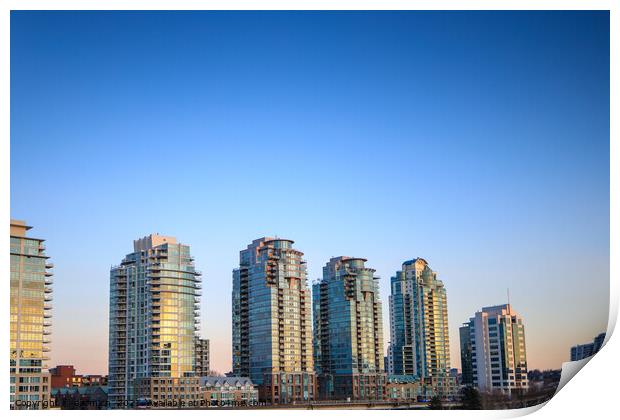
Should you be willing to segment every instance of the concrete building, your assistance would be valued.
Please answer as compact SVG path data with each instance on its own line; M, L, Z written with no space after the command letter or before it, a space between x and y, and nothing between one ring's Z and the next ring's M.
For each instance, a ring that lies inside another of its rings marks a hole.
M206 401L210 407L240 407L257 405L259 400L259 393L252 382L249 377L204 376L200 378L200 389L202 393L202 399Z
M606 333L601 333L594 338L593 342L574 346L571 348L570 355L570 360L575 361L583 359L594 355L601 349L604 342L605 337Z
M249 377L258 388L261 401L276 403L290 403L296 401L309 401L315 398L315 380L312 349L312 332L310 299L306 276L306 263L303 259L303 253L293 248L294 241L274 238L262 238L254 241L244 250L240 251L240 266L233 271L232 313L233 319L233 371L235 376Z
M47 363L51 340L52 280L51 264L45 254L44 240L27 236L27 231L31 229L24 221L10 220L10 402L11 408L22 408L26 404L49 402L51 389Z
M178 243L174 237L153 234L134 242L134 250L123 259L120 265L112 267L110 274L109 353L109 399L111 408L122 408L146 396L143 392L151 385L150 380L180 380L195 375L195 355L194 340L198 330L201 283L200 274L195 268L189 246Z
M330 260L323 269L323 278L313 285L314 341L316 370L319 387L319 398L324 399L382 400L384 397L386 378L384 367L382 316L382 307L379 294L378 279L375 275L375 270L365 266L366 260L361 258L337 257Z
M167 407L189 407L202 399L202 394L200 390L200 378L195 376L189 377L155 377L143 377L135 379L134 385L137 396L136 406Z
M524 323L521 316L515 312L510 304L487 307L476 313L464 326L469 328L469 337L467 338L462 326L461 343L461 349L471 349L471 353L462 352L463 372L470 360L473 379L473 385L483 392L491 392L500 391L507 394L527 390L528 386Z
M425 259L418 258L403 262L402 270L397 272L391 279L390 312L390 328L391 340L389 348L389 374L394 375L410 375L419 378L425 396L451 396L455 390L455 381L450 375L450 355L447 299L446 290L442 281L437 278L437 273L432 270Z
M204 376L208 376L210 371L210 354L209 339L202 339L198 337L195 337L194 345L195 351L195 374L200 377Z

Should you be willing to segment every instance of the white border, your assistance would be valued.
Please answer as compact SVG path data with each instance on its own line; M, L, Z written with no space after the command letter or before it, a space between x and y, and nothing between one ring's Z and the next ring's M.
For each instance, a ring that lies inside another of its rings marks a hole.
M620 343L616 337L611 337L618 315L618 286L620 255L620 233L618 219L620 214L619 191L619 170L620 152L617 121L618 111L618 30L620 21L617 1L585 0L554 1L550 0L446 0L413 1L393 0L376 1L362 0L329 1L325 0L272 1L231 0L227 1L169 0L91 0L87 1L65 0L5 0L0 3L0 84L2 88L0 112L0 211L4 221L1 230L4 239L0 251L4 284L8 286L9 248L8 238L10 211L9 194L10 116L10 10L258 10L353 10L357 9L380 10L610 10L611 39L610 84L611 89L610 112L611 117L610 174L611 178L610 239L610 315L605 348L583 369L578 379L571 381L541 410L537 407L520 410L482 412L452 411L430 412L390 411L391 417L421 416L435 418L479 419L484 418L507 418L536 412L532 418L577 418L601 416L615 411L615 404L619 367ZM104 416L167 417L167 411L102 411L62 411L62 417ZM9 299L8 287L1 287L0 292L5 303L3 314L4 333L0 342L0 348L8 348L9 317L6 309ZM291 416L293 412L286 410L252 410L251 416L261 418ZM209 411L209 417L245 418L250 412L243 410ZM357 410L337 412L346 415L366 417L386 416L387 411ZM295 410L294 416L313 418L333 415L336 411L322 411L312 412ZM11 415L30 416L59 416L59 410L11 413ZM5 401L4 409L9 410L8 386L0 387L0 401ZM175 411L174 415L181 414L196 418L205 416L205 411ZM4 370L4 384L8 384L8 370Z

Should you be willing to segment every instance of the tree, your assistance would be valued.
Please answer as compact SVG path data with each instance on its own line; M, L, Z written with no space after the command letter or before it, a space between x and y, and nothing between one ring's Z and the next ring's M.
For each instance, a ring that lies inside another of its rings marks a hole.
M467 387L463 389L461 401L462 405L462 409L471 410L478 410L482 409L482 400L480 394L477 389L471 387Z
M443 405L442 400L439 396L433 396L429 404L429 409L434 410L439 410L443 409Z

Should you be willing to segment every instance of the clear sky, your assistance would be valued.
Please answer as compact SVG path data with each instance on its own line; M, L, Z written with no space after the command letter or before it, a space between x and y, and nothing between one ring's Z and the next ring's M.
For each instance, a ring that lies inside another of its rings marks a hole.
M607 12L264 12L244 13L222 12L13 12L11 20L11 215L34 226L31 235L48 239L47 252L55 266L52 364L75 364L80 373L106 373L107 361L109 269L132 250L132 240L157 231L190 245L203 276L202 334L211 340L212 367L224 373L231 367L231 271L238 263L239 251L257 237L275 235L293 239L308 261L309 279L316 279L331 255L364 256L381 277L386 346L389 339L388 312L389 279L405 259L425 257L447 286L452 362L459 369L458 327L482 307L506 303L508 287L512 306L525 318L529 368L559 368L573 344L590 341L607 326L609 274L609 16Z

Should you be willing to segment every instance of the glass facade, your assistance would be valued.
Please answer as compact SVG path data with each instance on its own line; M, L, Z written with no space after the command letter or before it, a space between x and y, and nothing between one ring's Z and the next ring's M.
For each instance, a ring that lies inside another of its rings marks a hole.
M240 267L233 271L232 313L233 323L233 371L237 376L249 377L258 387L261 400L277 403L286 403L299 400L304 401L314 399L315 385L312 351L312 333L309 292L306 276L306 262L302 259L303 253L293 248L293 240L262 238L256 240L240 253Z
M390 313L390 324L391 342L389 348L389 374L394 375L411 375L420 378L423 393L427 396L449 396L454 392L455 382L450 375L450 357L448 324L447 297L445 287L423 258L403 262L401 271L391 278Z
M195 269L189 246L176 243L175 238L156 235L151 235L134 242L134 252L126 256L120 265L111 269L110 282L109 366L109 399L111 407L119 407L143 397L137 393L136 379L162 377L179 378L195 375L195 341L199 319L199 304L201 285L200 273Z
M313 285L314 344L316 373L318 377L319 396L324 399L383 399L386 377L384 369L382 321L382 307L379 295L378 280L374 269L365 267L365 259L345 257L337 257L330 260L323 269L323 279Z
M46 362L50 358L46 355L50 350L52 295L52 273L48 270L54 266L47 262L48 258L45 254L44 240L26 237L26 231L30 229L23 221L11 220L10 229L10 400L11 408L20 408L22 403L17 401L41 402L50 400L50 377Z

